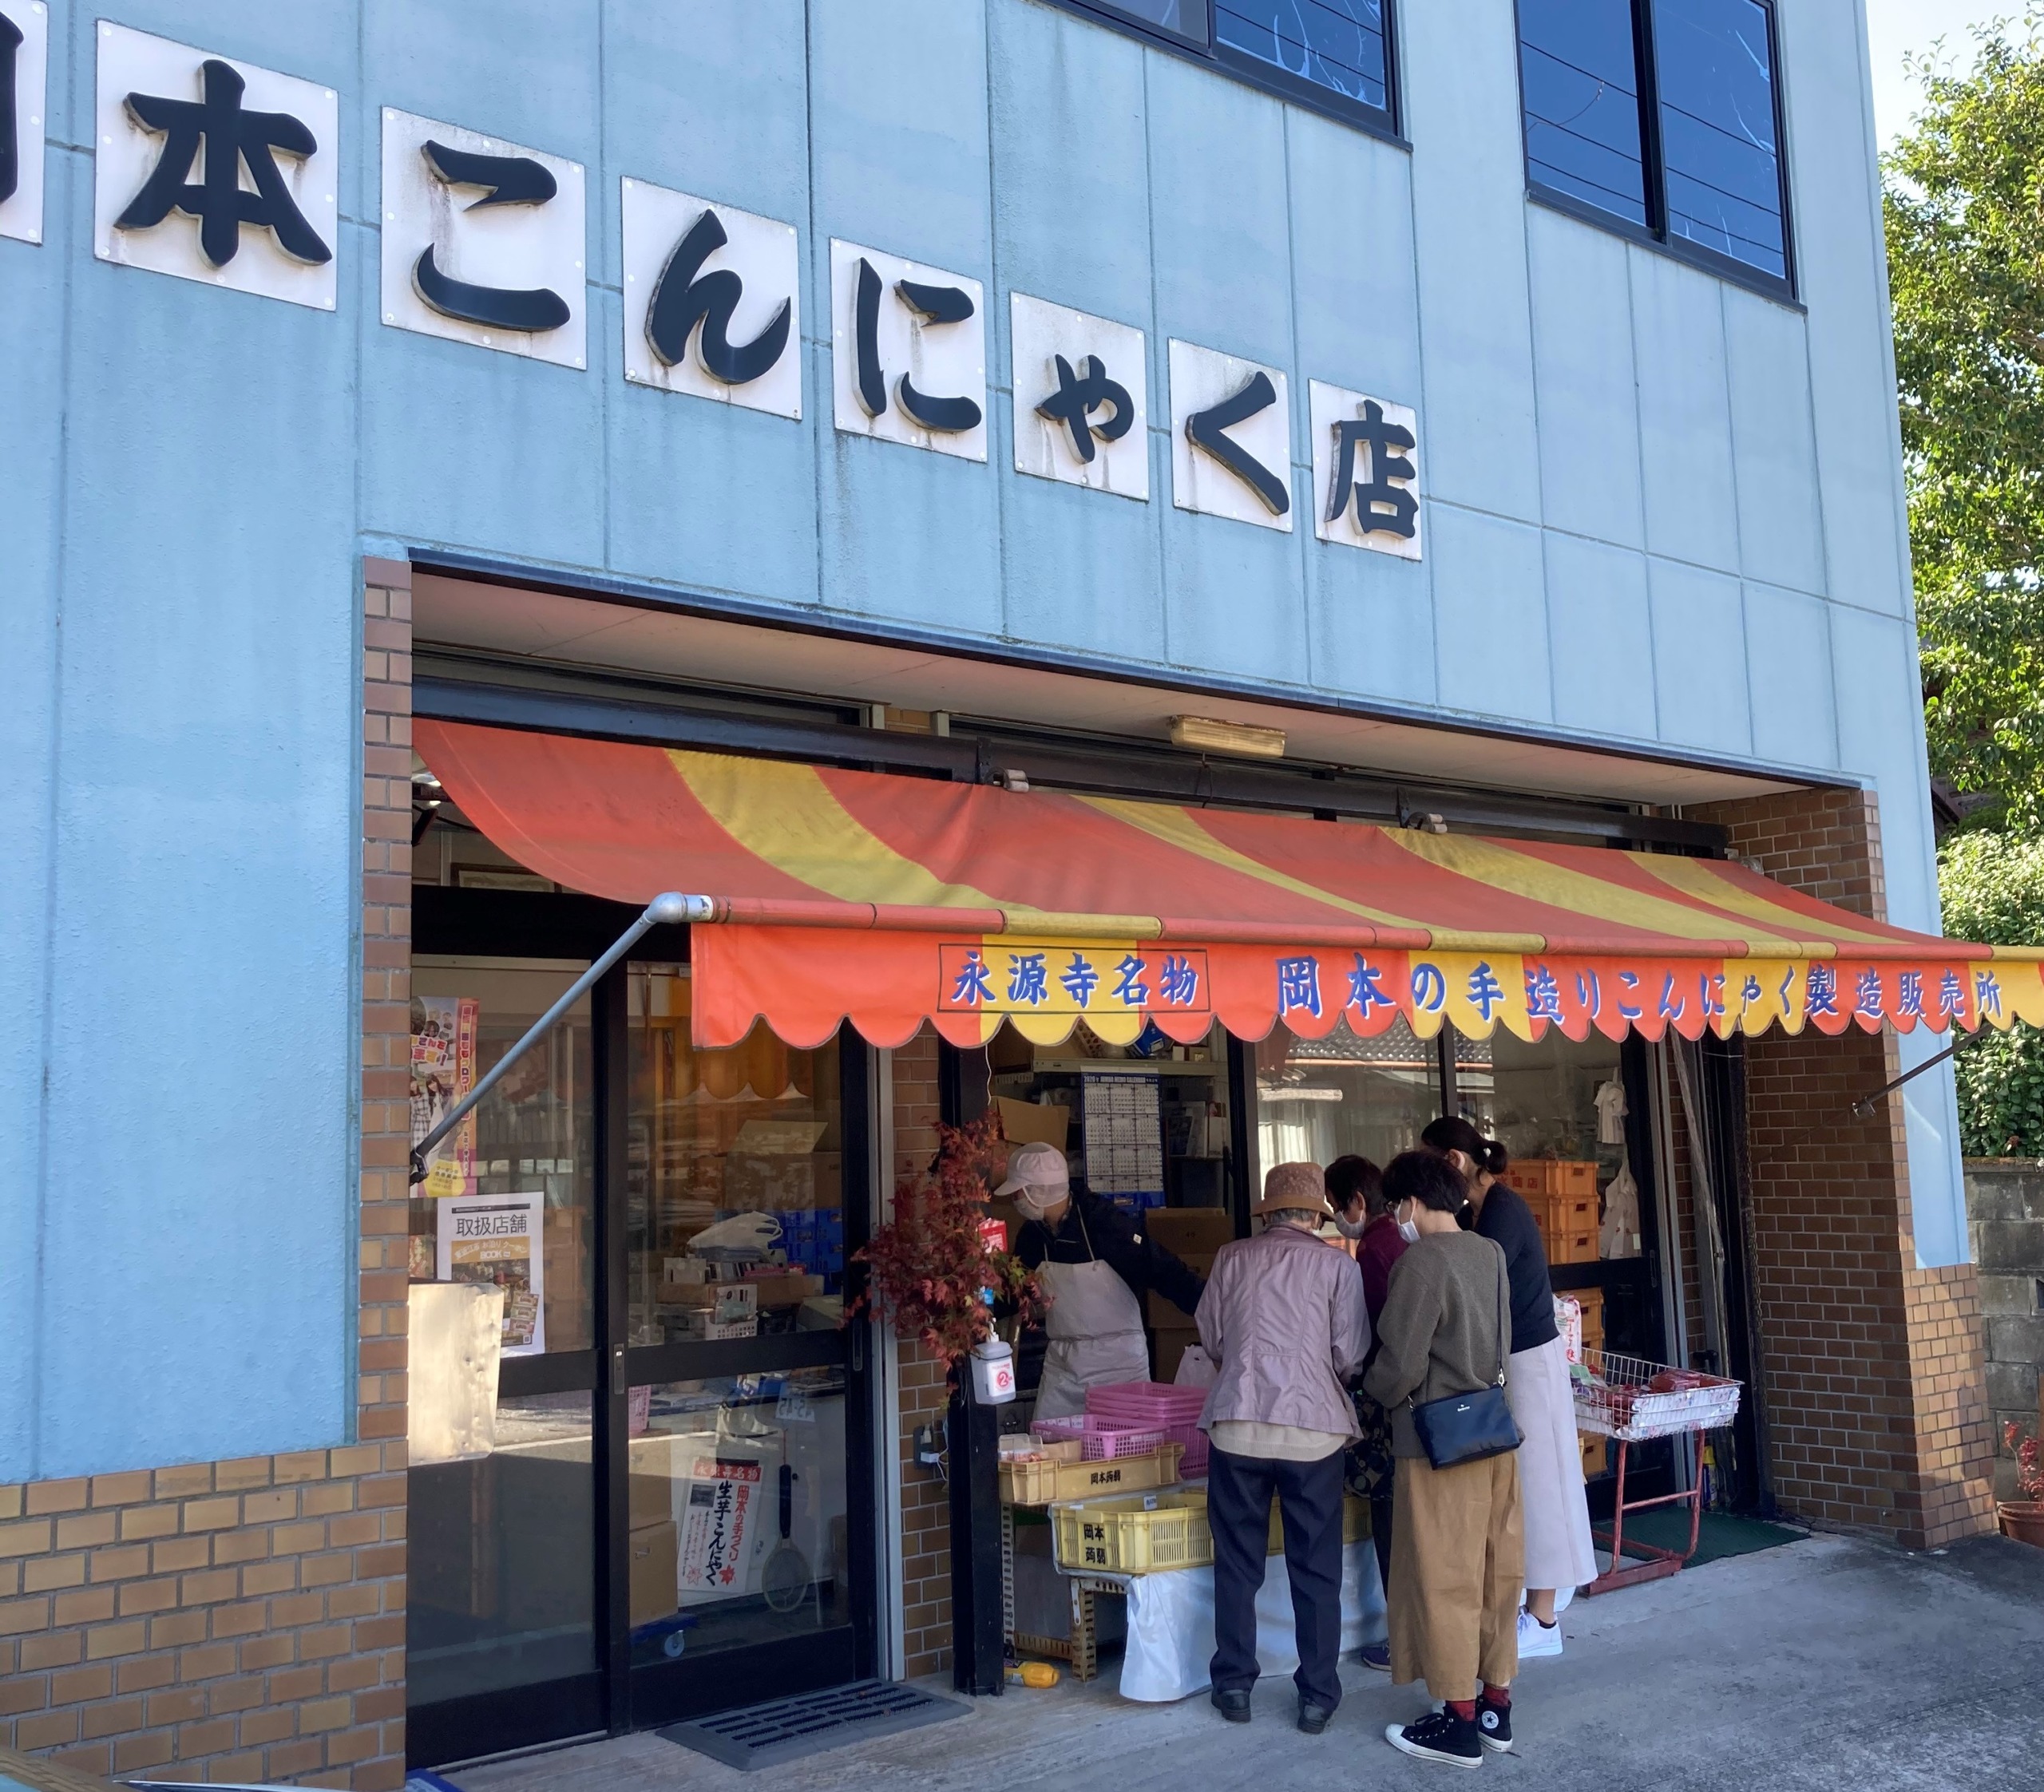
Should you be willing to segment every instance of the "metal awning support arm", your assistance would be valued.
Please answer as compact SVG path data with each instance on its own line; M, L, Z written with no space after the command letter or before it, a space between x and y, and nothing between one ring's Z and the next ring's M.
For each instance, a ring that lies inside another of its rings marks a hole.
M428 1154L453 1132L516 1062L556 1025L598 980L617 964L647 932L655 927L707 922L714 919L717 906L711 897L668 892L657 896L627 931L569 987L556 1002L410 1151L409 1182L414 1185L426 1179Z
M1872 1118L1879 1103L1888 1095L1945 1060L1953 1058L1967 1044L1977 1037L1984 1028L1972 1033L1959 1033L1951 1044L1885 1084L1875 1092L1853 1102L1850 1111L1856 1119Z

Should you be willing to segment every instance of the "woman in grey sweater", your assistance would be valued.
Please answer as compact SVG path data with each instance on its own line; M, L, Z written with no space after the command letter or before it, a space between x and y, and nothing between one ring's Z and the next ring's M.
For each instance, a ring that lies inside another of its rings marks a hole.
M1392 1678L1398 1684L1423 1678L1442 1709L1413 1725L1388 1727L1386 1739L1404 1753L1453 1765L1479 1766L1484 1750L1511 1747L1510 1683L1516 1674L1518 1596L1523 1572L1523 1528L1515 1451L1438 1470L1430 1464L1414 1424L1410 1407L1493 1385L1503 1373L1511 1339L1510 1292L1503 1253L1492 1240L1460 1229L1458 1216L1468 1201L1465 1181L1452 1164L1428 1152L1405 1152L1384 1170L1384 1193L1410 1245L1392 1268L1365 1390L1392 1414L1396 1510L1388 1618Z

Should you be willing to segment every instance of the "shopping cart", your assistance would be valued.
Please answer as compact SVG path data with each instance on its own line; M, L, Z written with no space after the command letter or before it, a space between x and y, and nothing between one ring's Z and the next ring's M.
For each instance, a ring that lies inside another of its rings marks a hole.
M1629 1448L1634 1442L1695 1434L1701 1462L1703 1434L1730 1425L1738 1410L1741 1387L1739 1382L1594 1350L1584 1350L1583 1366L1572 1383L1578 1430L1610 1438L1617 1442L1616 1484L1611 1528L1594 1532L1596 1542L1610 1551L1610 1567L1583 1591L1590 1596L1678 1572L1695 1553L1699 1534L1702 1478L1699 1474L1689 1490L1628 1503L1625 1498ZM1678 1551L1634 1541L1631 1547L1639 1560L1624 1561L1624 1525L1627 1514L1685 1503L1689 1509L1690 1526L1687 1548Z

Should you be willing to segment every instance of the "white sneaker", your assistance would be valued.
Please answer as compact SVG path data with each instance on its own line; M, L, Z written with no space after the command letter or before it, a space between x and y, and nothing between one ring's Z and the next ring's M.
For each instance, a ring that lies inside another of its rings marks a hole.
M1543 1626L1527 1609L1522 1608L1519 1613L1517 1633L1518 1654L1521 1661L1543 1657L1558 1657L1563 1654L1563 1641L1559 1619L1553 1626Z

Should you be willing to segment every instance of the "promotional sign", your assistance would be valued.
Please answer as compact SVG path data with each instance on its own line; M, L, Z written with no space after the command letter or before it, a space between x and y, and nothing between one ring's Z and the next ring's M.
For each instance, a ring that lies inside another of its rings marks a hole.
M450 1197L438 1209L438 1270L440 1280L490 1284L504 1291L503 1355L540 1355L545 1351L544 1255L541 1244L544 1197L540 1193Z
M415 1148L475 1084L479 1003L473 999L414 995L410 1004L411 1062L410 1141ZM427 1156L427 1176L418 1193L431 1198L473 1192L477 1121L473 1112Z

